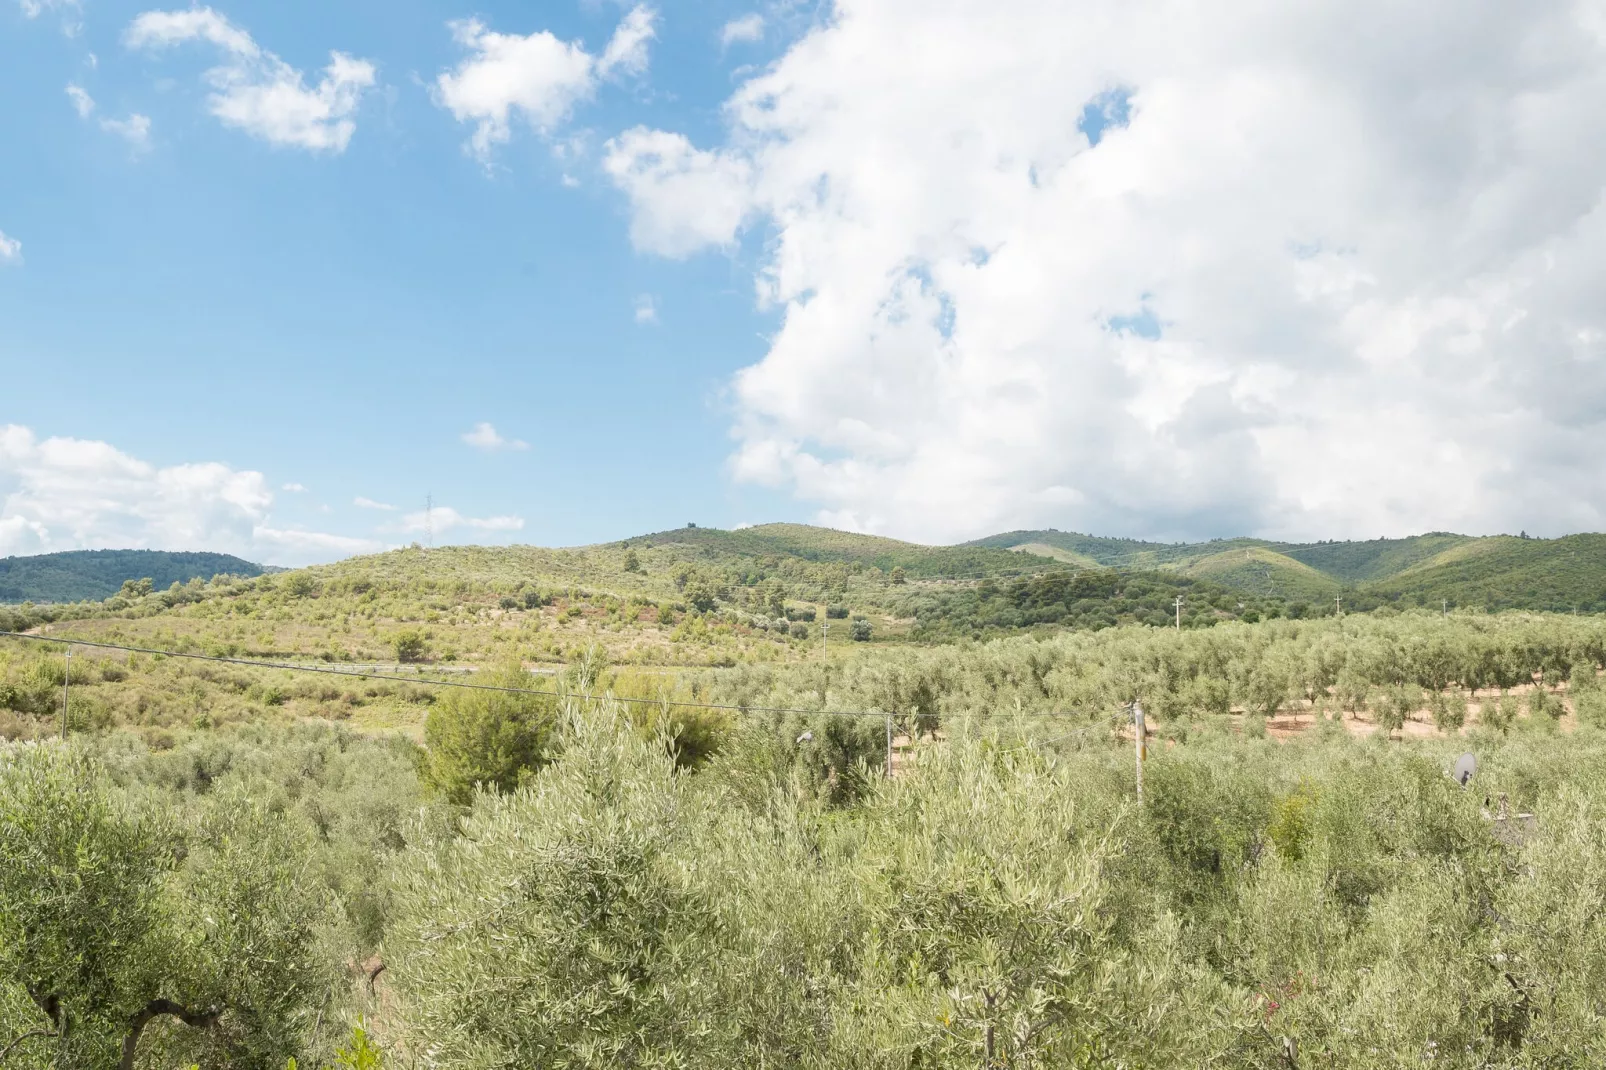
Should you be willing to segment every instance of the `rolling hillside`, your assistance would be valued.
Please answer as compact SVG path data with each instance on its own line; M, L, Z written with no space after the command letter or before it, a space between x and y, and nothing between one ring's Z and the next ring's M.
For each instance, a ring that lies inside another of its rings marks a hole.
M526 660L562 660L597 642L618 660L654 664L732 664L743 659L800 657L828 641L982 638L1024 629L1096 629L1124 623L1173 624L1179 595L1184 628L1236 620L1330 615L1338 595L1346 612L1412 607L1606 612L1606 534L1548 540L1432 534L1411 539L1294 545L1244 539L1173 545L1042 532L1013 532L966 546L936 547L799 525L777 524L731 531L690 527L585 547L550 549L530 546L403 549L270 576L208 584L200 576L263 570L222 555L63 554L53 573L20 561L34 585L12 588L11 600L63 601L93 593L107 600L0 614L16 628L72 618L87 632L261 654L383 660L402 632L420 630L434 660L490 660L518 649ZM113 596L124 579L150 574L155 591ZM0 562L0 579L15 583L19 560Z
M1583 534L1548 540L1504 536L1476 537L1440 532L1405 538L1296 544L1244 538L1188 544L1166 544L1040 530L1009 532L967 544L979 548L1011 550L1069 564L1087 562L1124 571L1157 570L1209 581L1249 596L1307 603L1312 613L1339 594L1350 609L1365 610L1388 604L1482 608L1606 612L1606 535Z
M89 550L0 559L0 602L74 602L84 600L103 600L117 593L124 581L148 578L156 589L222 574L252 577L263 574L264 567L230 555L200 552L169 552L149 550Z
M1380 539L1361 542L1336 541L1313 544L1283 544L1276 547L1285 555L1344 583L1362 583L1384 579L1428 562L1457 547L1491 541L1460 535L1436 532L1402 539Z
M1190 560L1173 569L1183 575L1206 580L1235 591L1294 602L1323 603L1330 601L1343 585L1334 578L1292 557L1263 546L1227 550Z
M1559 611L1606 612L1606 534L1579 534L1551 540L1526 539L1504 536L1468 540L1378 582L1362 586L1360 608L1371 602L1398 601L1432 606L1445 599L1451 606L1480 606L1488 610L1533 609Z

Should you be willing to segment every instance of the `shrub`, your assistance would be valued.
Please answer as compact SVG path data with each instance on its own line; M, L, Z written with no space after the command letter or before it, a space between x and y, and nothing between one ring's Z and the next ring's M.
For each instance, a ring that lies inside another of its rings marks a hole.
M556 698L550 695L455 688L446 688L427 714L424 730L426 753L423 777L429 786L449 801L462 806L470 802L477 787L504 792L512 790L522 777L548 762L557 743ZM476 677L476 681L493 686L537 690L537 680L521 668L514 667Z
M1466 705L1459 695L1452 693L1434 692L1430 701L1433 718L1436 727L1445 732L1455 732L1464 725L1466 716Z
M1537 718L1543 716L1559 721L1564 716L1566 711L1563 702L1558 698L1552 695L1543 686L1538 686L1528 695L1528 707L1530 716Z
M1490 697L1481 704L1479 722L1496 731L1503 733L1508 732L1517 718L1518 712L1517 702L1514 696L1507 696L1498 698Z
M829 605L826 610L826 617L829 619L847 619L849 615L849 610L847 606L843 605Z
M872 636L872 628L871 623L868 619L861 618L853 620L851 628L851 636L854 641L861 642L869 641Z
M413 663L424 659L427 648L427 641L425 636L420 630L413 629L400 632L394 637L393 644L398 662Z
M1598 688L1592 688L1577 695L1574 700L1576 714L1580 724L1606 729L1606 692Z

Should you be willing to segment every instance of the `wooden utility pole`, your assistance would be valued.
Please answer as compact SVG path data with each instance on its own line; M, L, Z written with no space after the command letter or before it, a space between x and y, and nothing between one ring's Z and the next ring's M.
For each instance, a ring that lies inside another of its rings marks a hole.
M890 778L892 771L892 720L889 712L885 718L886 748L886 758L884 775Z
M63 692L63 700L61 730L61 739L66 740L68 736L69 726L69 705L71 661L72 652L70 645L66 649Z
M1144 714L1140 701L1134 700L1132 708L1133 712L1136 768L1136 792L1140 803L1144 794L1143 767L1146 756L1146 728Z

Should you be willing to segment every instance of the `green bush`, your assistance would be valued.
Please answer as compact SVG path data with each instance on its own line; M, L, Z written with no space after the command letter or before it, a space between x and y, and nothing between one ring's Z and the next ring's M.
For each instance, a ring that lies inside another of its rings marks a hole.
M399 633L394 637L393 644L397 660L403 663L419 662L425 658L427 647L427 639L424 633L416 629L410 629Z
M1592 688L1577 694L1574 699L1575 711L1580 724L1600 728L1606 728L1606 692L1598 688Z
M469 804L477 788L503 792L512 790L524 776L548 762L558 741L557 700L549 694L523 694L463 688L447 688L428 712L424 726L425 756L424 782L453 804ZM540 691L539 681L520 668L512 667L493 673L476 674L475 684Z

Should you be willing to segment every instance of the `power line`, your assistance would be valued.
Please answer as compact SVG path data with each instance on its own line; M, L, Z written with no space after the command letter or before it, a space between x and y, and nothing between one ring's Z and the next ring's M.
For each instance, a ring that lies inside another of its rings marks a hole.
M433 679L421 677L410 679L397 675L282 663L173 651L10 631L0 631L0 636L68 646L78 646L259 668L337 676L348 678L386 681L504 693L560 697L596 697L565 695L555 691ZM813 716L888 717L887 711L814 710L705 703L679 700L609 696L616 702L663 706L674 706L745 713L768 713ZM1030 715L1037 717L1070 717L1078 714L1051 712Z

